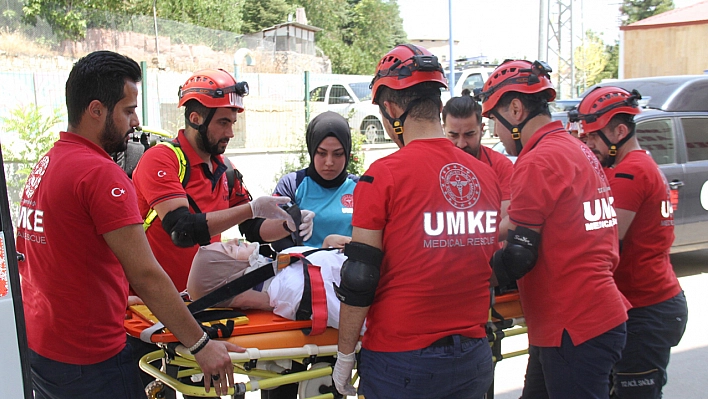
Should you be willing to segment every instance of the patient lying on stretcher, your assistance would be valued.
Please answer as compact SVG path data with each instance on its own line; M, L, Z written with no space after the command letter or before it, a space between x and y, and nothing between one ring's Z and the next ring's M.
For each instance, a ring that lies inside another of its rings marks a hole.
M236 240L226 242L214 243L200 248L194 258L187 283L187 290L192 300L196 300L225 284L257 268L272 262L258 253L258 244L239 244ZM302 262L298 261L278 272L276 276L255 287L219 305L232 308L270 310L282 317L294 320L303 294L304 278ZM309 261L320 268L327 300L327 325L338 329L340 303L334 292L333 283L339 284L341 267L346 257L338 249L316 251L306 257ZM314 249L310 247L291 247L280 253L301 253ZM347 239L337 235L335 246ZM325 240L325 245L333 241Z

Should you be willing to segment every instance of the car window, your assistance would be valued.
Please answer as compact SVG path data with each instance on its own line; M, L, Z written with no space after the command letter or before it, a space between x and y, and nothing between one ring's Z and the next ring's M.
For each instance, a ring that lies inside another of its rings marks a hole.
M681 118L681 122L683 129L686 142L688 161L697 161L708 160L708 118L700 118L696 117L692 118Z
M359 101L364 101L371 100L372 89L371 91L369 82L359 82L357 83L353 83L349 84L349 85L356 96L358 97Z
M327 86L320 86L310 91L310 101L317 102L324 102L326 93L326 90Z
M641 147L649 152L656 163L660 165L667 164L671 164L676 162L674 138L672 120L668 119L654 119L647 121L642 121L638 122L636 129L637 138Z
M468 89L472 92L476 88L482 89L484 85L484 81L480 73L476 73L468 76L462 86L462 89Z
M346 89L343 85L333 85L330 91L329 104L345 104L354 102L352 98L349 94Z

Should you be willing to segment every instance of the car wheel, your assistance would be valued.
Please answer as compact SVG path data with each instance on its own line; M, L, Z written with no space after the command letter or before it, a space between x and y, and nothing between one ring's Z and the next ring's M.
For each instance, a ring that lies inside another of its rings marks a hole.
M374 117L368 117L362 122L361 129L361 133L365 135L366 141L367 143L372 144L377 141L382 141L383 137L383 127L381 123Z

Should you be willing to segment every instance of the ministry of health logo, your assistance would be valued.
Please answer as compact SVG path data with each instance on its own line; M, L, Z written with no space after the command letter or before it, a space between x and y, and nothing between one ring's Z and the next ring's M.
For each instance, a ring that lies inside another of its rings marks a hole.
M480 184L475 174L468 168L460 164L454 163L445 165L441 170L439 176L440 182L440 186L444 197L452 206L458 209L466 209L475 205L479 199L481 192Z
M602 169L602 166L593 152L585 145L581 145L580 147L583 153L589 161L594 171L602 181L604 185L608 185L605 173Z
M353 195L351 194L344 194L340 199L341 204L346 208L353 208Z
M35 166L27 180L24 190L25 190L25 195L28 200L32 198L42 179L42 178L46 171L50 161L49 156L45 155Z

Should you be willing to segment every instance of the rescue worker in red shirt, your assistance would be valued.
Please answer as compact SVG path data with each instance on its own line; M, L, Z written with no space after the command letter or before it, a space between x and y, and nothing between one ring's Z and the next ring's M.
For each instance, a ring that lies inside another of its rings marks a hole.
M451 98L444 106L442 112L443 127L446 137L450 140L459 148L481 161L492 167L497 175L502 191L501 218L505 218L510 198L510 189L509 184L513 170L513 163L504 155L481 144L485 125L482 121L482 107L470 94L470 90L464 89L461 96Z
M618 263L618 236L610 186L599 162L590 150L566 131L560 121L553 122L547 105L556 95L549 76L551 70L546 63L538 61L508 60L494 70L480 94L484 116L494 120L495 130L509 153L518 156L511 181L511 198L507 217L501 224L501 229L508 232L504 247L496 252L490 263L501 286L516 278L522 307L528 328L529 358L522 398L608 398L609 380L612 367L619 359L626 338L627 302L612 279Z
M345 246L344 253L348 258L341 269L341 284L334 290L341 302L338 351L333 377L337 391L345 395L357 394L350 381L355 361L355 350L364 319L367 329L363 336L358 369L360 377L359 394L369 399L384 398L482 398L490 386L493 376L493 364L485 330L488 315L490 269L487 262L497 247L497 230L501 193L495 173L489 166L455 148L444 136L440 120L441 109L440 88L446 86L446 79L436 57L423 48L407 44L397 46L381 59L372 83L373 103L378 104L387 134L401 149L371 164L355 188L352 241Z
M233 386L233 366L226 350L244 351L233 344L210 340L189 312L166 274L155 259L146 240L133 186L123 170L112 160L109 154L126 150L129 136L139 124L136 112L140 66L132 59L110 51L96 51L78 60L72 69L66 83L68 129L34 168L23 190L16 248L27 257L18 265L22 278L22 291L34 395L36 399L117 398L135 399L146 398L139 379L137 362L133 361L123 325L127 303L129 283L158 317L192 353L205 374L214 377L205 379L207 392L214 386L217 394L225 395L229 386Z
M179 176L179 161L174 151L167 146L158 145L146 151L133 172L133 181L136 187L141 214L147 216L151 208L157 212L157 217L146 230L146 234L158 260L170 275L178 290L184 290L192 260L199 246L220 241L222 232L238 224L250 242L268 242L288 236L295 225L287 226L282 219L292 222L292 218L278 206L291 201L286 197L260 197L253 202L237 171L233 189L230 194L225 173L227 159L223 156L230 139L234 137L233 128L239 113L244 112L243 97L249 93L246 82L237 82L228 71L218 69L197 71L180 88L178 105L185 108L185 129L180 130L175 141L183 152L189 163L188 182L184 188ZM311 215L302 215L309 223L300 229L311 228Z
M192 260L200 245L221 241L221 233L237 224L250 242L270 242L290 235L295 226L291 217L278 206L291 201L288 197L263 196L252 201L239 173L236 171L232 190L229 190L226 173L229 160L223 156L230 139L234 137L233 128L239 113L244 112L243 97L248 94L248 85L244 82L237 82L228 71L207 69L195 72L180 88L178 106L185 108L185 129L179 131L172 145L178 146L187 162L183 177L177 152L166 145L156 145L146 151L133 172L133 182L137 191L139 209L146 221L146 235L155 256L180 291L185 291ZM301 235L309 234L312 228L314 213L302 210ZM141 356L152 348L143 344L135 356ZM157 216L151 223L149 217L153 209ZM147 374L142 374L145 384L151 379ZM131 339L138 348L142 343L137 339Z
M640 147L635 132L634 115L639 114L638 100L642 98L637 91L630 92L618 87L607 86L594 90L584 97L577 110L569 112L570 120L582 123L582 137L605 169L614 197L614 207L617 214L620 245L620 262L614 274L616 284L632 305L627 323L627 342L620 361L613 367L611 399L657 399L662 397L662 388L667 382L667 370L671 348L679 343L686 328L688 310L685 297L670 261L670 248L674 239L674 222L668 182L651 156Z

